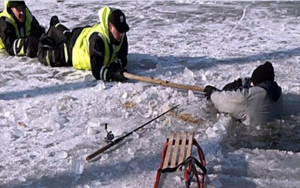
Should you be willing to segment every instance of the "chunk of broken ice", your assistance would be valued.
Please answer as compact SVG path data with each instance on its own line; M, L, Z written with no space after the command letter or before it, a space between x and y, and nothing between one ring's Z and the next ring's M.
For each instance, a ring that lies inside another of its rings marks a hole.
M185 67L183 72L184 76L185 77L189 79L193 79L194 77L194 73L186 67Z
M101 187L102 183L98 180L93 180L92 182L91 180L91 185L94 187Z
M11 141L11 133L8 131L4 131L0 133L1 134L0 137L3 141Z
M102 80L97 82L98 83L95 87L95 90L97 90L101 91L105 89L106 88L105 84Z
M85 161L80 159L76 159L72 160L72 171L76 174L82 174L84 167Z
M155 74L158 75L163 75L164 71L162 64L159 62L156 64Z
M128 97L128 93L125 91L122 96L123 99L127 99Z
M90 74L89 74L84 77L84 81L92 81L96 79Z
M195 98L193 91L189 90L188 93L188 99L191 101L193 101Z
M132 135L134 139L138 139L139 138L139 134L138 134L135 132L133 132Z
M25 137L25 134L23 130L21 129L16 128L15 130L14 128L13 135L19 138Z
M87 135L95 135L96 134L96 130L94 128L90 127L88 127L87 130Z
M209 127L206 131L207 136L210 138L216 137L217 136L216 132L213 128Z
M60 151L58 152L57 152L55 156L59 159L63 159L67 158L68 154L68 153L64 151Z
M55 122L53 122L51 126L51 129L54 131L60 130L61 129L61 125L59 123Z

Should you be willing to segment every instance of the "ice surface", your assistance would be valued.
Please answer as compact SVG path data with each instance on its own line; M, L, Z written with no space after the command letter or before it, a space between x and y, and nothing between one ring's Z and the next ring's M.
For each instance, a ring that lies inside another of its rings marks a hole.
M262 188L277 187L293 188L300 187L300 167L297 163L300 159L299 134L300 95L299 34L299 3L295 1L239 1L232 2L214 1L180 0L165 1L161 0L145 1L121 1L66 1L58 3L54 1L38 1L28 0L26 3L39 22L48 29L51 15L58 15L61 22L70 28L94 24L99 21L97 13L100 7L107 5L122 9L126 15L130 30L127 34L129 43L128 72L133 74L161 79L176 83L201 86L213 85L219 88L241 76L250 76L255 67L268 60L274 63L277 84L282 86L284 101L284 115L283 120L264 125L246 127L223 114L216 112L212 104L206 100L201 92L193 92L152 84L130 79L124 83L96 81L90 71L77 71L70 67L62 67L52 68L41 65L36 58L8 56L4 51L0 51L0 156L2 160L0 166L0 188L43 187L47 188L58 187L95 188L128 187L132 188L153 187L156 171L159 165L163 148L170 131L195 131L195 137L204 151L208 170L208 177L205 181L207 187L258 187ZM159 118L99 155L94 161L86 163L84 157L107 144L104 140L106 133L102 124L108 122L108 130L113 132L117 138L147 122L176 104L180 104L178 109ZM184 186L183 174L172 175L163 187L169 188ZM194 123L178 115L184 114L195 119ZM195 149L192 154L197 156ZM191 187L196 186L194 181Z
M92 165L91 167L93 176L98 176L100 173L100 168L96 166Z
M93 117L89 119L87 123L87 127L99 127L100 123L101 123L99 119L100 118Z
M219 188L223 187L223 186L219 179L218 178L214 178L211 184L216 188Z
M179 176L175 176L174 179L179 185L182 181L182 180Z
M129 163L130 169L131 167L136 174L139 170L139 168L137 162L133 161L135 162L130 162L130 165Z

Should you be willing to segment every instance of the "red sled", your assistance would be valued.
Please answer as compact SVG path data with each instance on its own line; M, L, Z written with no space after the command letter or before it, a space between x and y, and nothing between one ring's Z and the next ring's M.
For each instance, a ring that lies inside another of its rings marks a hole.
M175 141L174 138L174 132L171 132L164 146L162 154L161 161L159 168L157 171L156 180L153 188L158 188L159 183L160 179L162 173L180 171L184 170L184 176L186 187L190 188L191 183L194 176L195 176L197 182L198 188L204 188L204 182L205 176L207 172L205 158L202 149L198 143L194 138L194 133L190 131L189 135L185 130L181 139L181 133L180 131L176 133ZM199 160L191 155L192 151L192 145L196 146L198 152ZM199 175L202 177L200 182Z

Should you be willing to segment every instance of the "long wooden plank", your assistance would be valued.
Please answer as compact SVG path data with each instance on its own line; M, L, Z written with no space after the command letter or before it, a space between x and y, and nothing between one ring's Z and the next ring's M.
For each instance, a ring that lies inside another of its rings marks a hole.
M165 158L164 159L163 169L168 167L169 163L169 161L171 153L173 143L174 133L175 132L170 132L168 144Z
M185 154L186 141L187 137L187 132L185 131L183 135L183 137L181 143L181 148L179 160L179 164L183 162Z
M193 143L194 132L190 132L188 143L187 154L186 158L189 158L187 157L191 156L192 145Z
M164 86L176 88L188 90L197 91L203 92L204 91L204 87L197 86L191 85L186 85L182 84L174 83L167 81L159 79L154 79L149 77L141 76L136 75L125 72L123 74L125 78L132 79L145 82L150 83L156 84Z
M176 138L173 152L171 164L171 168L175 167L177 164L176 165L177 161L177 155L179 147L180 138L181 134L182 133L178 132L176 134Z

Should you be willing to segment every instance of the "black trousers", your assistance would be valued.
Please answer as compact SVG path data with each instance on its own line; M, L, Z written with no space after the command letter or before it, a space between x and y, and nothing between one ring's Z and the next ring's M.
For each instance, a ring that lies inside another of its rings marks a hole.
M39 43L38 55L38 59L42 64L53 67L72 66L72 57L69 56L69 54L67 46L68 37L70 36L70 31L68 28L61 24L57 25L59 26L50 26L49 31L48 29L47 35L44 35L40 38Z

